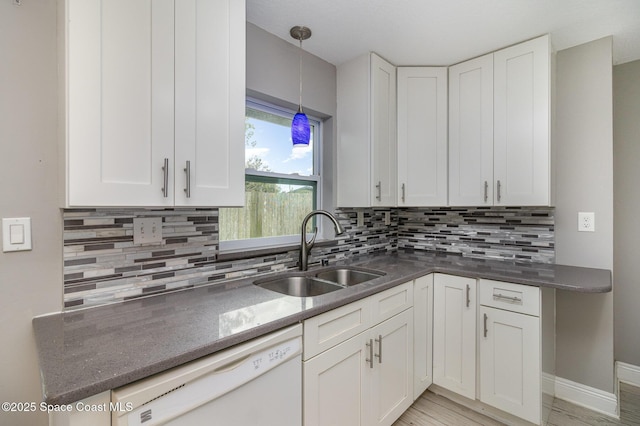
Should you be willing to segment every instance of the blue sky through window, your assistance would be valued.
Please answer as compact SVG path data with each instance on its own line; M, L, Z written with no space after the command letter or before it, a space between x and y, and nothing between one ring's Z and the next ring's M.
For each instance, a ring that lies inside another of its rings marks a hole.
M247 123L253 127L253 134L247 140L248 144L245 148L245 159L248 163L252 158L256 157L262 160L262 165L272 172L308 176L313 174L313 136L314 126L311 127L312 133L311 141L308 147L302 148L293 148L290 131L290 119L278 119L279 123L263 120L248 116Z

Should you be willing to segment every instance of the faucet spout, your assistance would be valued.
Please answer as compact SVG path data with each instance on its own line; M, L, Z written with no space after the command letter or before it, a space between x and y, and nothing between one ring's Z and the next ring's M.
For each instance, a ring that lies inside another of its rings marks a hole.
M308 261L309 253L315 242L317 234L317 227L315 228L313 236L310 241L307 241L306 236L306 229L309 219L316 215L323 215L329 218L333 223L336 235L342 235L345 231L338 221L336 217L327 211L323 210L313 210L302 220L301 235L301 242L299 262L299 269L305 272L308 268Z

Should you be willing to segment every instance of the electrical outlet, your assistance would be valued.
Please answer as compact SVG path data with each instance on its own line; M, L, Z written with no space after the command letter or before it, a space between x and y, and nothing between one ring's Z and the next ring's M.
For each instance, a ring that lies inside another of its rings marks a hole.
M384 222L386 226L389 226L391 222L390 217L390 213L389 211L385 211L384 214Z
M362 211L357 211L357 222L356 226L359 227L363 227L364 225L364 212Z
M595 216L594 212L578 212L578 232L595 232Z
M157 243L162 242L162 218L134 218L133 222L134 232L134 245Z

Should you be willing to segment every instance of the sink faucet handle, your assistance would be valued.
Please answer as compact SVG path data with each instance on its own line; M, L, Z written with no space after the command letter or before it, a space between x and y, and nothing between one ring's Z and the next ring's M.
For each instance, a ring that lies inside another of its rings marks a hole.
M309 251L313 247L317 236L318 229L317 225L314 229L314 232L312 237L311 240L306 242L307 248Z

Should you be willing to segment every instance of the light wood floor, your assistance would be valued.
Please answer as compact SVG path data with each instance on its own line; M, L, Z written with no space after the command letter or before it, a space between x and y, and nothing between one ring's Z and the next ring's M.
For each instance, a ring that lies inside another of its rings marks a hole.
M458 404L448 399L427 390L392 426L503 426L503 424ZM621 383L620 388L620 421L558 399L554 401L548 424L550 426L614 426L623 425L627 426L640 425L640 388Z

